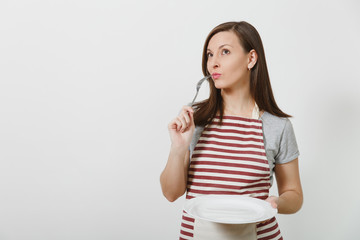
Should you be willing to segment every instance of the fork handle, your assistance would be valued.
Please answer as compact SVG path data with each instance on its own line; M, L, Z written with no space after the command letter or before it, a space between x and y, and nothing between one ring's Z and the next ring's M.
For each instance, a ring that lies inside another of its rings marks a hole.
M192 107L195 100L197 96L199 91L197 91L195 96L194 99L193 99L191 104L189 105Z

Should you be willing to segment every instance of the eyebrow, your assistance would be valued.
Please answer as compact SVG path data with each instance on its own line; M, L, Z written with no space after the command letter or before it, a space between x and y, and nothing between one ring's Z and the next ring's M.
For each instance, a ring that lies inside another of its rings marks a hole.
M228 44L224 44L220 46L219 46L218 50L219 49L225 46L226 45L230 46L231 48L232 46ZM211 51L208 47L207 51Z

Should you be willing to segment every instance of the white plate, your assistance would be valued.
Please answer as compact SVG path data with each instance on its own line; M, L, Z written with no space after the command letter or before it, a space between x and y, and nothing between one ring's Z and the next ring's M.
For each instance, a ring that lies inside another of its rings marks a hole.
M277 214L277 209L273 208L269 202L255 198L237 195L204 195L190 199L185 201L184 210L195 218L199 218L205 220L218 223L239 224L253 223L263 221L271 218Z

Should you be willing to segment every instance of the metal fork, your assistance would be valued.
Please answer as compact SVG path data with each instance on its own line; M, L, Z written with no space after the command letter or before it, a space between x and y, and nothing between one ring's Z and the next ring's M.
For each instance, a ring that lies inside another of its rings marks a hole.
M211 77L211 75L207 75L209 76L206 76L200 80L198 82L196 87L196 91L197 91L195 96L190 105L192 107L197 96L200 88L203 82L207 79Z

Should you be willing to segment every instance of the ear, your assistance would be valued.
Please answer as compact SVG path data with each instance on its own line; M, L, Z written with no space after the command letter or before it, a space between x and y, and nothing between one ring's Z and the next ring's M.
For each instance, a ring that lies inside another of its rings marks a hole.
M258 56L255 50L253 48L248 54L248 69L251 69L256 63L257 62Z

